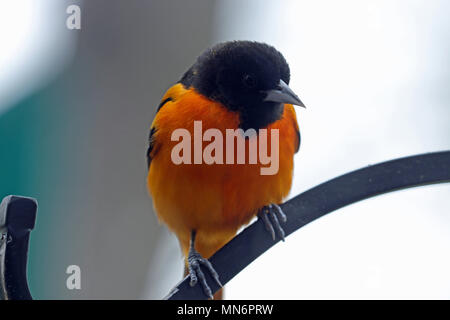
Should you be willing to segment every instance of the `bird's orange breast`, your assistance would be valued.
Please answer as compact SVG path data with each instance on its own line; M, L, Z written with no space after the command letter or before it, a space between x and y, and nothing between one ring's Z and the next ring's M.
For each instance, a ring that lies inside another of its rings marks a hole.
M249 222L261 208L271 203L281 203L290 190L293 171L293 158L298 142L296 115L292 105L286 105L281 119L268 126L267 130L279 129L279 139L278 144L270 142L270 132L268 136L269 155L274 147L279 147L279 164L277 173L270 175L261 175L261 167L268 167L260 163L248 164L248 153L246 159L246 164L206 164L175 164L172 159L172 150L179 142L170 140L175 129L187 129L192 139L191 151L194 149L194 121L201 121L203 132L211 128L218 129L223 135L224 152L223 156L224 162L227 154L226 137L226 129L237 129L239 124L239 115L229 110L218 103L208 99L198 93L193 89L186 89L178 83L167 92L163 99L172 98L158 112L152 125L155 129L151 163L148 175L148 185L158 217L165 224L178 236L184 252L187 253L191 230L197 230L197 249L203 256L208 257L232 238L242 225ZM245 140L247 153L250 140L258 137L247 138L237 137ZM211 142L202 142L204 148ZM192 151L192 162L194 162L194 156Z

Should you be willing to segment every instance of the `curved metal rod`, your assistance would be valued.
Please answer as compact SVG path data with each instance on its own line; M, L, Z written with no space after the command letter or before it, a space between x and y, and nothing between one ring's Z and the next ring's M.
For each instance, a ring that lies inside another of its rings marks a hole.
M412 156L389 161L363 168L343 175L321 184L303 193L284 203L281 207L288 217L287 223L283 226L287 236L307 224L335 210L364 199L385 193L402 189L436 183L450 182L450 151L438 152ZM240 233L209 259L218 273L222 284L225 284L262 254L276 244L267 233L262 222L258 220ZM188 277L176 285L165 299L173 300L182 299L207 299L200 285L190 287ZM208 272L204 272L213 292L216 292L219 288Z
M32 298L29 289L26 275L29 239L30 233L35 225L37 206L36 200L32 198L16 196L6 196L0 204L0 300L31 300Z

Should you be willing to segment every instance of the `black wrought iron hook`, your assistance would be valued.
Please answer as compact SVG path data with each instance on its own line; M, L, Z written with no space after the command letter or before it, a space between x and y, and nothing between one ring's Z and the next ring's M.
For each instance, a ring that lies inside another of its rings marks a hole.
M305 192L295 197L281 206L283 210L289 217L288 222L284 227L285 233L289 235L305 225L326 214L345 206L370 197L389 192L406 188L450 181L450 151L439 152L413 156L385 162L357 170L328 181ZM36 200L31 198L15 196L8 196L0 203L0 299L21 300L32 299L28 286L26 273L29 237L31 231L35 225L37 206ZM276 243L267 235L262 222L258 220L247 228L211 257L210 260L219 274L222 283L225 284L252 262ZM187 276L171 292L165 299L206 299L200 286L190 287ZM209 273L205 272L213 291L218 291L218 286L210 278Z
M307 224L329 213L345 206L367 198L397 190L413 187L450 181L450 151L438 152L412 156L389 161L363 168L343 175L321 184L303 193L284 203L281 207L288 217L288 222L283 226L287 236ZM244 230L217 252L209 259L218 273L222 284L226 283L276 243L267 234L262 222L258 220ZM188 277L176 285L165 299L173 300L182 299L207 299L200 286L190 287ZM219 288L208 272L204 272L213 292L216 292Z
M32 298L29 290L26 271L27 267L28 248L30 232L34 228L35 224L37 208L37 203L35 199L26 197L14 196L11 195L4 198L0 205L0 300L31 300Z

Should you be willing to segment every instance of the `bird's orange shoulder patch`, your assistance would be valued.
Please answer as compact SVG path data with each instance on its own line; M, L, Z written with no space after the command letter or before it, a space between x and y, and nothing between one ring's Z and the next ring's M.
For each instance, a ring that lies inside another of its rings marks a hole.
M180 99L188 90L181 83L177 83L168 89L161 100L159 105L157 109L157 115L163 107ZM148 141L148 146L146 155L147 159L147 168L150 168L150 166L152 159L158 150L156 138L158 128L155 123L156 116L151 126Z

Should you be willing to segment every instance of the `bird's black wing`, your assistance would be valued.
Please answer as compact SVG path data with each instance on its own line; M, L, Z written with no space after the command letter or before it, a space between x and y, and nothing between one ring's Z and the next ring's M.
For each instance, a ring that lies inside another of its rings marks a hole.
M297 137L298 142L297 140L297 144L295 152L296 154L299 151L301 143L301 138L300 131L297 127L296 131Z
M156 127L152 126L150 130L148 141L149 145L146 153L148 169L150 168L151 161L152 159L151 155L155 145L155 139L154 135L157 130ZM160 102L156 112L157 114L163 106L168 102L173 101L173 97L169 97Z
M150 130L149 137L148 139L149 145L147 149L146 155L147 159L147 166L149 170L152 159L151 154L154 148L155 144L154 133L155 135L156 129L157 128L153 127Z

